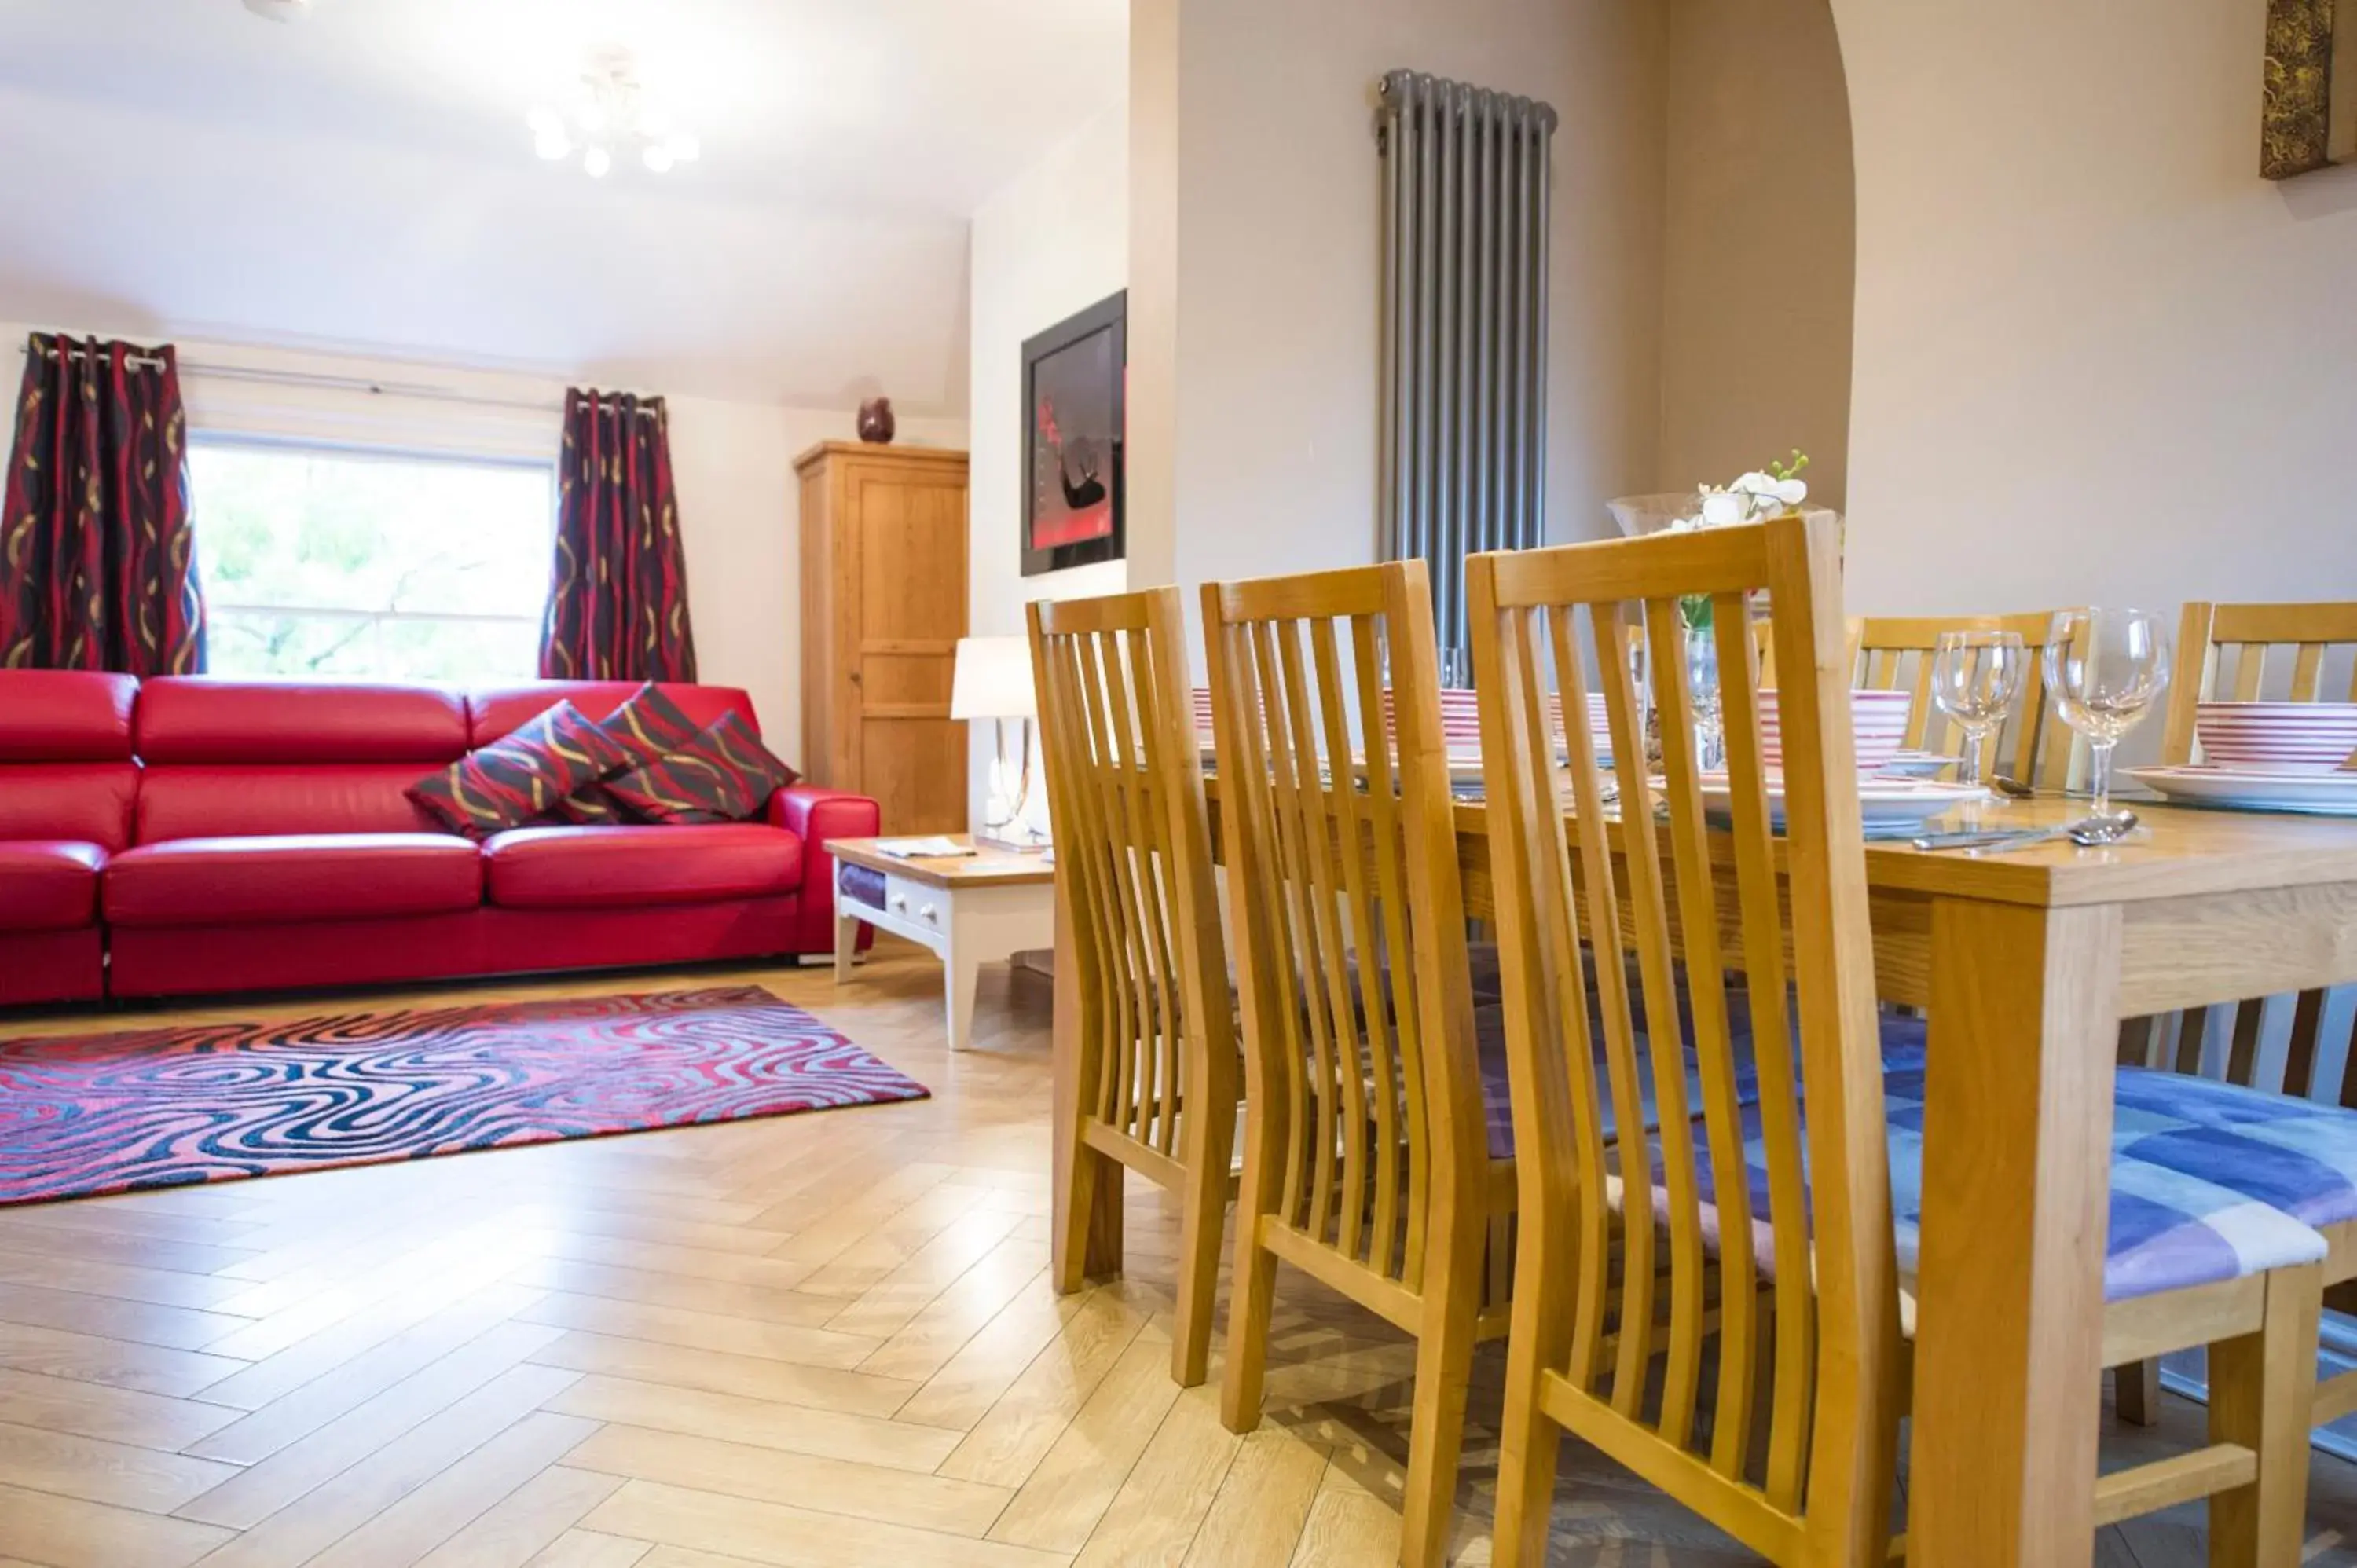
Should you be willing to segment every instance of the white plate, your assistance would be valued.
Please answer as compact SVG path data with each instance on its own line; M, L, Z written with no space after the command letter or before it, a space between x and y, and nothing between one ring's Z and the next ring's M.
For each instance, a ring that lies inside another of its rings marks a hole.
M1866 777L1858 784L1862 821L1868 836L1894 836L1902 830L1912 830L1935 816L1988 798L1986 789L1916 779ZM1719 817L1731 814L1732 796L1724 775L1706 775L1701 783L1705 810ZM1781 828L1783 818L1781 783L1771 776L1768 789L1772 825Z
M2209 806L2357 817L2357 771L2326 773L2286 771L2261 773L2244 768L2229 769L2190 767L2152 767L2126 770L2139 783L2174 801Z
M1923 751L1900 751L1878 771L1884 778L1937 779L1940 774L1961 762L1961 757L1940 755Z

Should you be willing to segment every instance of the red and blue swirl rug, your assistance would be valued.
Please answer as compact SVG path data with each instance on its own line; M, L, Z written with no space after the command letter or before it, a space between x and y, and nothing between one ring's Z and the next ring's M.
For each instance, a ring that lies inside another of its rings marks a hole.
M232 1024L0 1041L0 1206L420 1158L469 1151L923 1098L929 1091L812 1015L755 986L308 1017L279 1025Z

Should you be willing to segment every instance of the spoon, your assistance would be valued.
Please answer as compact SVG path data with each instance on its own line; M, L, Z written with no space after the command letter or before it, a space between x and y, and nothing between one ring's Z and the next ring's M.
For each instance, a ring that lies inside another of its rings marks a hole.
M2089 817L2070 825L2066 832L2073 843L2083 847L2100 847L2123 841L2138 826L2139 819L2134 811L2123 808L2104 815Z

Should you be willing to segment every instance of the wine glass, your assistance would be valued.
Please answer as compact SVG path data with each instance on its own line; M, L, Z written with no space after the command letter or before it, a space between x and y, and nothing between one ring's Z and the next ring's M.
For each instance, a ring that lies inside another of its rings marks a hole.
M2045 685L2065 724L2089 740L2092 757L2091 779L2096 817L2108 816L2110 810L2110 758L2114 746L2138 723L2165 689L2169 672L2169 650L2161 619L2141 610L2092 608L2060 612L2054 618L2042 660Z
M1959 630L1940 633L1932 657L1932 693L1934 703L1966 736L1959 782L1977 787L1982 781L1981 752L1986 736L2002 726L2022 690L2027 666L2026 646L2018 632Z

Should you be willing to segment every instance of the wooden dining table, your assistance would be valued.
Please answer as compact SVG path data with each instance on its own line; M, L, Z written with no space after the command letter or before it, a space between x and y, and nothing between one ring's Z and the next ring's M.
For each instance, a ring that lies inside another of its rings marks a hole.
M1902 840L1865 846L1878 986L1884 1001L1925 1008L1930 1028L1907 1530L1910 1562L1942 1568L2085 1564L2091 1551L2100 1405L2103 1286L2114 1073L2124 1019L2357 982L2357 820L2172 809L2137 801L2145 830L2125 843L2090 850L2058 842L2001 854L1917 850ZM1455 812L1469 916L1491 909L1486 809L1469 798ZM2046 798L1984 808L1986 826L2045 826L2085 814L2085 801Z

